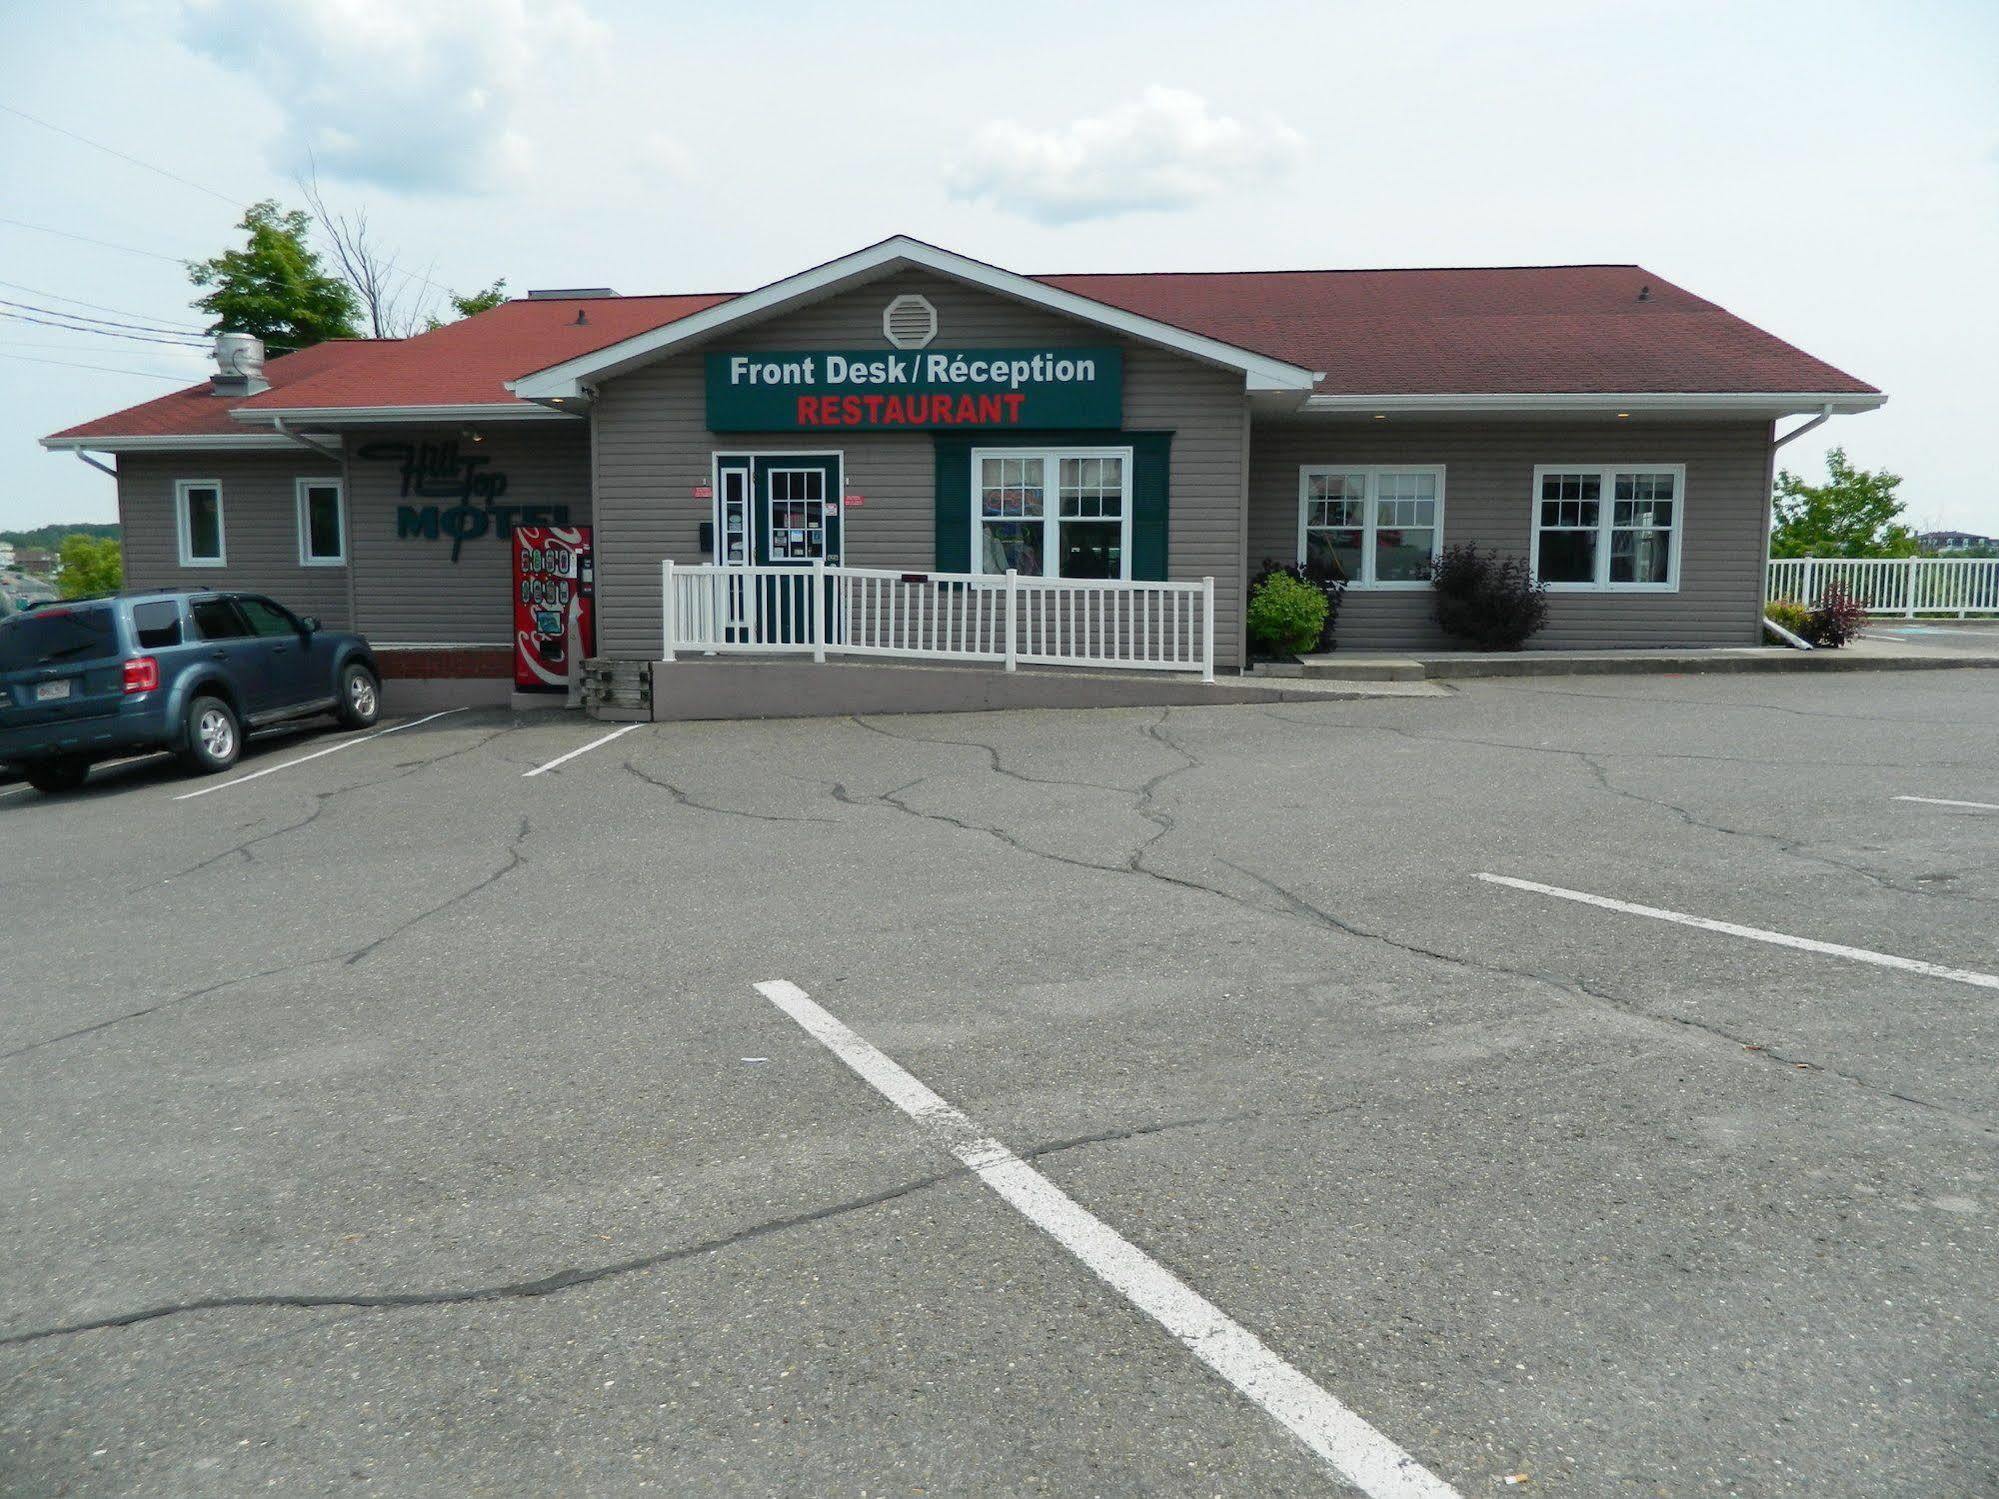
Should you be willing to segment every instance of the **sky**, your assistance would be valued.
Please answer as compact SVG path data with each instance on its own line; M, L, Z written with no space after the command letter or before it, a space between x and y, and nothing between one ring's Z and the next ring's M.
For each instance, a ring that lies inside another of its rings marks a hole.
M1999 534L1999 488L1985 462L1999 399L1999 7L1986 3L1374 3L1112 3L687 5L616 0L0 0L0 314L0 428L0 528L116 518L112 480L35 439L204 377L200 351L26 322L35 306L159 329L199 328L182 262L226 248L244 204L271 196L293 205L308 161L335 207L366 212L418 297L451 288L607 285L624 292L744 290L901 231L1022 272L1636 262L1889 391L1884 410L1835 420L1782 451L1785 465L1816 477L1828 446L1905 477L1901 492L1916 523Z

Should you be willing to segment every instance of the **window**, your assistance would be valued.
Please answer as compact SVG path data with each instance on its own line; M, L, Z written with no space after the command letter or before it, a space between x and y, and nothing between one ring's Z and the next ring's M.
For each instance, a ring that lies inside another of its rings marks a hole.
M1358 587L1420 587L1428 584L1429 568L1438 551L1442 533L1445 470L1440 467L1301 467L1299 561L1309 568L1325 570Z
M111 607L101 605L90 607L49 606L11 617L0 628L0 673L117 656L118 650L114 616Z
M1555 590L1677 590L1685 474L1681 465L1582 466L1537 467L1534 476L1533 566L1536 577Z
M335 480L301 478L296 483L297 521L301 566L336 566L345 564L343 499L341 483Z
M296 617L268 600L252 596L239 596L234 600L248 622L250 633L262 637L281 637L301 633L302 628Z
M974 570L988 575L1012 570L1035 576L1093 579L1125 579L1130 575L1131 449L984 449L972 452L976 540L973 550Z
M182 630L179 604L171 600L156 600L136 603L132 607L132 622L139 646L143 650L168 648L182 644Z
M194 601L190 608L195 627L201 639L205 641L217 641L250 637L252 631L247 620L232 600L220 597L213 597Z
M181 480L175 486L180 566L223 566L226 558L221 487L216 482Z

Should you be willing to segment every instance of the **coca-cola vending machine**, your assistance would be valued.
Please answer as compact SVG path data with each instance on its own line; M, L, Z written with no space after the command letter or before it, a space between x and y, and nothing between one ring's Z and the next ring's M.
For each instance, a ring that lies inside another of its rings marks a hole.
M594 654L594 572L590 527L522 526L513 527L515 622L515 685L520 691L564 691L568 685L572 633L579 639L581 656Z

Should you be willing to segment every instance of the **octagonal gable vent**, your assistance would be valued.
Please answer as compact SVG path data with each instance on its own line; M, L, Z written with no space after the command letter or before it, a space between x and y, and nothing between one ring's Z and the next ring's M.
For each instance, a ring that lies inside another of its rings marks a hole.
M890 344L898 349L915 349L924 347L937 336L938 318L935 307L924 297L917 294L897 295L886 307L883 316L883 332Z

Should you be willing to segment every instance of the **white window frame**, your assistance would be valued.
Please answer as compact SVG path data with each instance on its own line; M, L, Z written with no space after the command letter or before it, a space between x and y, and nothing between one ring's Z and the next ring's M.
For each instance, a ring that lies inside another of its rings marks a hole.
M1530 567L1535 578L1540 579L1541 499L1544 477L1553 474L1586 474L1598 477L1599 489L1595 578L1585 582L1547 582L1549 592L1676 593L1680 591L1682 549L1687 520L1687 489L1684 463L1614 462L1540 463L1533 470L1530 516ZM1665 583L1611 581L1609 575L1615 515L1615 486L1618 475L1666 473L1674 476L1674 514L1669 551L1669 577Z
M971 572L985 574L983 531L982 464L987 458L1042 459L1044 500L1042 517L1009 517L1005 520L1025 523L1038 519L1043 526L1042 577L1060 580L1060 462L1065 459L1112 458L1121 459L1120 574L1116 581L1131 581L1134 496L1134 448L1110 446L996 446L971 449L970 478ZM1074 523L1103 524L1102 519L1072 516Z
M175 503L179 565L184 568L219 568L227 565L225 496L220 481L211 479L181 479L175 481ZM218 555L212 557L195 557L192 553L189 502L190 492L197 489L213 489L216 499Z
M1358 475L1363 476L1362 577L1347 580L1348 588L1375 591L1408 591L1430 588L1428 579L1377 581L1374 576L1377 559L1377 502L1381 475L1420 474L1434 476L1436 487L1431 561L1437 560L1444 543L1447 466L1431 464L1387 465L1343 464L1300 465L1298 487L1296 558L1300 567L1307 561L1312 479L1316 477Z
M346 512L343 481L335 478L301 476L295 480L295 499L299 562L302 567L341 567L347 564ZM311 551L311 532L308 495L312 489L331 489L336 496L339 551L331 557L314 556Z

